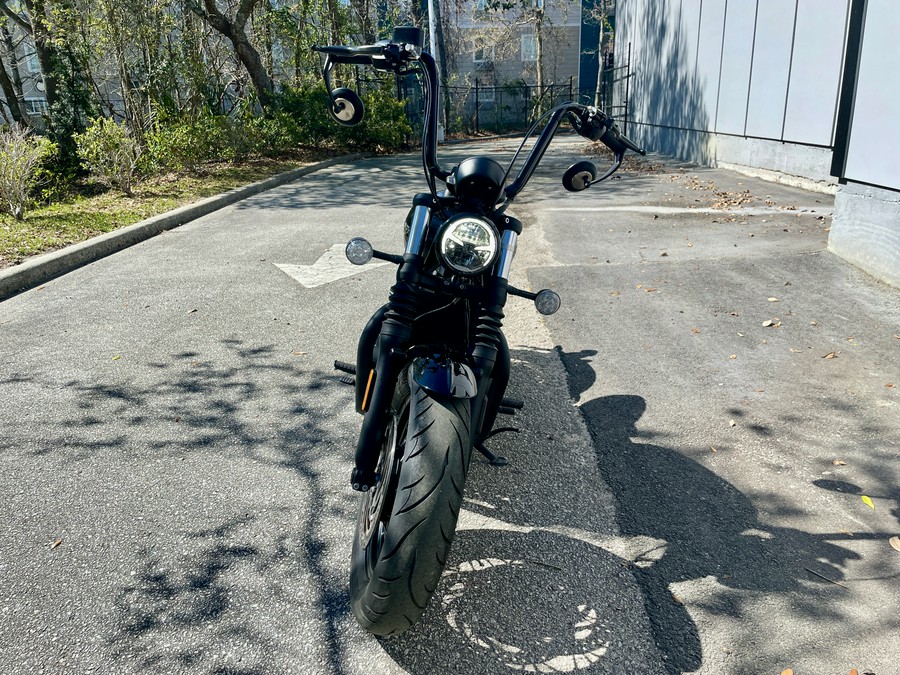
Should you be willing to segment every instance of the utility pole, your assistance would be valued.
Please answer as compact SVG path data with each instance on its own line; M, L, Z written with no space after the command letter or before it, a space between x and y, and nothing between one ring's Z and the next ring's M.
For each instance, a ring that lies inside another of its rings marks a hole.
M443 66L443 55L439 49L439 42L437 33L440 28L438 25L440 18L436 11L435 2L440 0L428 0L428 12L430 47L430 51L436 62L439 82L434 85L440 87L440 83L441 75L445 72ZM444 127L439 110L434 110L433 114L438 115L437 140L441 143L444 139Z

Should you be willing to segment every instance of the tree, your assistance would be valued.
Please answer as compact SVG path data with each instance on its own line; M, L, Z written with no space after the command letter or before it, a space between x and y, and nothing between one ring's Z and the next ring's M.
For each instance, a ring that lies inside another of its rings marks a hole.
M41 11L36 11L34 0L24 0L24 5L27 12L24 17L12 9L6 0L0 0L0 9L15 25L32 38L43 81L45 95L49 106L53 106L58 99L58 85L59 81L57 64L60 60L50 36L46 15Z
M615 0L593 0L587 12L587 19L599 27L597 50L598 69L596 79L593 105L600 106L602 102L603 74L605 59L610 50L614 33L610 19L615 11Z
M274 87L273 82L263 63L259 53L251 43L246 32L246 27L258 0L240 0L238 7L232 20L219 10L215 0L203 0L202 8L196 0L187 0L187 6L210 26L229 40L233 46L236 57L247 71L255 90L260 103L265 110L273 101Z
M17 46L8 27L8 19L4 17L0 21L0 34L2 34L2 47L0 47L0 62L3 66L3 71L0 75L3 79L2 85L7 105L14 120L21 125L31 126L31 122L27 111L24 106L24 100L23 85L16 55ZM7 62L10 66L7 74L6 67Z
M535 82L539 96L534 101L538 112L544 105L543 99L547 69L548 49L548 37L550 45L554 42L555 34L553 23L547 11L547 3L552 0L485 0L484 10L485 16L490 18L492 24L506 27L507 34L511 37L524 28L529 28L534 41L535 59ZM568 11L568 3L562 0L555 4L555 11L559 13Z
M27 112L23 107L21 88L17 89L13 80L10 76L7 70L6 62L9 57L8 53L0 53L0 83L5 99L6 104L15 125L28 125L30 124ZM14 55L10 62L14 65Z

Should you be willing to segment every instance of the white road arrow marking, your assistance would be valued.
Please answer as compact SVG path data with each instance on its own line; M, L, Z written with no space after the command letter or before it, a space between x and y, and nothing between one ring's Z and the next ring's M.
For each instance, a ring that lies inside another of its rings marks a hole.
M382 261L373 261L363 266L354 265L347 260L345 254L345 244L335 244L322 255L316 262L311 265L276 264L274 265L307 288L313 288L374 269L389 263Z

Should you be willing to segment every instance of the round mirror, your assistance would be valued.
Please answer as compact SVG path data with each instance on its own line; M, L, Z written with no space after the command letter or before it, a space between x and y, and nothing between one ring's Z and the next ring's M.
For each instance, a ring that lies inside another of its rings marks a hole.
M331 115L335 121L344 126L354 126L360 123L364 116L364 106L362 100L354 90L343 87L332 91L333 106L330 110Z
M581 161L574 164L567 169L562 179L563 186L567 191L576 192L586 189L596 178L598 174L598 169L592 162L586 161Z

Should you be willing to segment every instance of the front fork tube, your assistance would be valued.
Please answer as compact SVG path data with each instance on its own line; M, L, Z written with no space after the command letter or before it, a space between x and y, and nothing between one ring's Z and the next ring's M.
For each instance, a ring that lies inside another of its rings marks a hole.
M509 376L509 349L502 331L503 310L507 299L508 278L517 243L517 232L508 229L503 231L500 255L494 276L488 286L476 329L475 344L471 354L473 365L478 381L478 392L473 404L474 419L478 421L473 426L473 442L479 442L491 431Z
M351 484L354 490L366 491L375 484L375 470L384 438L386 416L389 414L397 379L407 359L407 350L411 340L413 323L419 314L415 292L409 283L421 272L422 248L427 236L430 214L429 208L418 204L414 209L410 232L403 261L397 273L397 280L392 288L378 339L376 351L378 355L373 371L356 373L358 378L365 378L364 404L357 404L366 409L354 457L355 464L351 476ZM374 373L374 381L369 383L370 373Z

